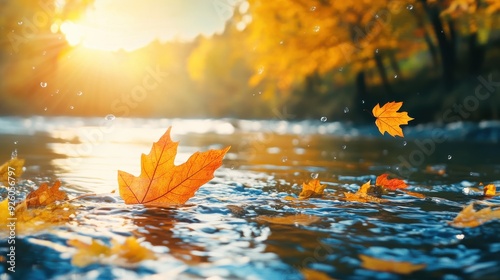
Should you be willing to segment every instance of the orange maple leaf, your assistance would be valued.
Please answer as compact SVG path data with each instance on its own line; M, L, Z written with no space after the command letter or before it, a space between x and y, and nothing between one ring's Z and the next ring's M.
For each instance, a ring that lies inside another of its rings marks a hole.
M368 202L381 203L388 201L368 194L368 190L369 190L371 186L370 183L372 181L368 181L360 187L360 189L355 193L344 192L346 202L347 201L356 202L360 202L364 203Z
M483 194L483 195L487 197L491 197L496 195L496 186L493 184L489 184L485 186L484 185Z
M120 170L118 172L119 193L124 200L126 204L154 204L158 205L167 204L182 204L192 197L199 188L213 178L215 170L222 165L222 159L230 147L227 147L221 150L211 150L204 152L196 152L184 163L178 166L174 165L174 160L177 153L178 142L171 141L170 134L171 126L157 142L153 143L152 149L148 155L142 154L141 159L141 174L137 177Z
M404 137L403 132L399 125L405 125L414 118L409 117L407 112L397 112L402 106L403 102L389 102L382 106L382 107L378 104L373 108L372 113L376 119L375 123L383 136L386 131L393 137L397 136Z
M470 228L479 226L489 221L494 220L500 219L500 208L494 209L490 207L484 208L480 210L476 211L474 208L474 203L471 203L466 207L455 217L453 221L448 222L451 226L459 228Z
M399 189L405 188L408 186L407 185L403 180L399 179L387 179L388 175L389 174L383 173L385 174L379 175L376 179L376 184L377 186L381 186L389 190L393 191Z
M321 197L323 194L324 190L326 186L325 185L321 185L319 179L315 179L307 183L303 183L303 187L301 192L299 195L299 199L316 198Z

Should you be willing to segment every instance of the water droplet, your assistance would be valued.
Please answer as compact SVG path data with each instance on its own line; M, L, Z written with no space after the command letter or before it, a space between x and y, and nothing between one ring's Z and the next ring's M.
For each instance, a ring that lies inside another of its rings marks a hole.
M344 151L347 147L347 145L343 145L342 148Z
M327 117L323 116L323 118L322 116L320 120L322 121L320 122L326 122L327 121Z
M377 18L378 20L379 16L378 13L377 15L376 13L375 18Z
M260 91L257 93L260 95L263 93Z
M319 32L320 30L320 26L314 26L313 31L315 32Z
M18 25L22 25L23 23L24 22L20 21L19 20Z
M18 153L17 155L17 149L14 149L11 154L11 159L17 158Z
M403 146L406 146L407 144L407 142L405 140L403 143Z
M311 175L310 175L312 179L317 179L319 175L318 173L311 173Z
M398 75L394 75L394 78L398 78Z
M379 53L379 49L376 49L375 52L376 53L378 54Z
M105 116L105 119L109 121L111 121L115 119L116 118L113 114L109 114Z
M452 158L451 154L450 156L449 154L447 157L448 160L451 160Z
M55 94L59 94L59 89L56 89L55 92Z
M414 6L413 8L413 5L409 4L410 5L407 5L406 9L409 10L413 10Z
M47 82L42 82L41 81L40 86L43 88L47 87Z
M349 112L349 108L347 107L344 108L344 113L348 113Z
M365 101L363 100L360 101L362 102L360 103L365 104Z
M262 74L264 71L264 66L260 66L258 69L258 74Z
M282 41L279 42L280 45L283 45L284 43L283 39Z
M312 6L310 9L311 13L312 12L316 10L316 6Z
M44 107L44 111L47 111L49 109L46 107Z
M287 156L283 156L281 160L283 163L287 161L288 160Z
M32 68L34 71L36 67L34 66L32 66Z
M343 70L343 67L341 67L337 70L340 72L344 71Z
M83 94L83 92L81 91L79 91L75 94L78 96L82 96Z
M73 110L74 108L74 106L69 106L69 109Z
M12 142L16 145L18 144L18 141L16 141Z

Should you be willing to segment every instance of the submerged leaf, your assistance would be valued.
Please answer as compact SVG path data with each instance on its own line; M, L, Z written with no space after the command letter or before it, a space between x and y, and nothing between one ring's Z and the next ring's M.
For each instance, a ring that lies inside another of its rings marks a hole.
M478 211L473 208L474 204L473 202L466 207L457 215L453 221L448 223L452 226L459 228L476 227L481 225L491 220L500 219L500 209L494 209L493 211L491 207L484 208Z
M28 208L33 208L42 206L46 206L58 201L66 200L68 198L66 192L59 190L61 183L58 179L52 187L48 187L48 183L42 183L38 189L29 193L26 198L26 203Z
M157 142L153 143L152 149L148 155L142 155L141 160L141 174L137 177L120 170L118 172L119 193L127 204L147 204L154 205L177 204L182 204L192 197L199 188L213 178L215 170L222 165L222 160L230 147L220 150L211 150L204 152L196 152L184 163L178 166L174 166L174 159L177 153L178 142L173 142L170 137L171 126Z
M409 117L407 112L397 112L402 106L403 102L389 102L381 107L378 103L372 110L373 115L376 119L375 123L379 130L382 135L387 132L393 137L397 136L404 137L403 132L399 125L405 125L414 118Z
M385 174L379 175L376 179L376 185L384 187L386 189L393 191L398 189L407 188L407 185L403 180L399 179L388 179L388 174L384 173Z
M367 256L365 255L359 255L362 262L361 266L366 269L377 271L394 273L401 274L409 274L416 271L424 269L427 266L424 264L414 264L409 262L405 262L390 260L385 260Z
M303 183L303 187L301 192L299 195L299 199L316 198L321 197L323 194L324 190L326 186L325 185L321 185L319 179L315 179L307 183Z
M320 220L320 217L315 216L311 215L302 214L299 214L295 215L291 215L282 217L260 216L259 216L255 219L260 222L266 222L275 224L288 225L301 225L306 226L316 222Z
M93 263L116 264L114 265L128 266L149 259L156 259L154 252L140 245L140 244L135 237L132 236L127 238L123 244L122 244L112 239L112 246L109 247L96 240L92 239L91 244L88 244L75 239L69 240L67 244L76 248L79 250L72 256L72 264L80 267L84 267Z

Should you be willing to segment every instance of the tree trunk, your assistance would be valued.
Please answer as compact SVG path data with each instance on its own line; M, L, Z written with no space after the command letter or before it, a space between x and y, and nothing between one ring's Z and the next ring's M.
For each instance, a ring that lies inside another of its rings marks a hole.
M378 71L383 83L383 85L386 91L386 94L391 94L392 91L390 85L385 68L383 64L382 57L380 54L376 53L374 56L374 57Z
M440 18L440 10L436 7L431 7L428 5L426 0L421 0L423 6L429 18L438 42L438 45L442 63L442 74L445 88L449 90L453 88L454 77L455 59L455 50L454 43L455 32L452 25L450 25L450 39L447 38L444 29L443 24Z
M432 39L428 31L425 27L423 17L421 12L416 12L412 14L414 14L416 18L417 24L418 27L423 30L424 34L424 39L428 47L429 51L431 55L433 66L435 68L439 67L439 60L437 50L435 46L432 41Z
M468 38L468 70L471 75L475 76L479 74L485 58L486 50L485 46L481 45L478 41L478 36L477 32L473 32L475 33L470 34Z
M391 66L391 67L394 72L398 77L399 78L401 78L401 71L398 62L396 58L396 52L397 51L393 50L389 52L389 58Z

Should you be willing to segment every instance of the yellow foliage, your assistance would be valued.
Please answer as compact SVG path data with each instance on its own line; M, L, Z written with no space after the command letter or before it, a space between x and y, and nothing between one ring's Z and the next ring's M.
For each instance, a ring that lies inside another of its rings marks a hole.
M9 184L9 177L10 177L12 181L12 178L19 178L23 173L23 168L25 161L24 159L20 159L16 158L11 159L0 166L0 181L5 184Z

